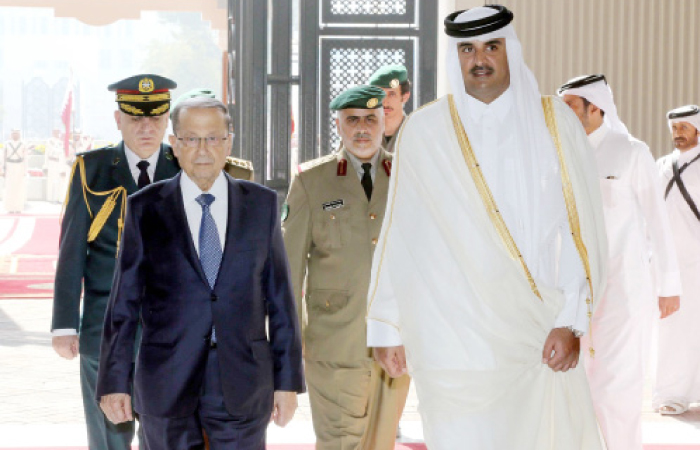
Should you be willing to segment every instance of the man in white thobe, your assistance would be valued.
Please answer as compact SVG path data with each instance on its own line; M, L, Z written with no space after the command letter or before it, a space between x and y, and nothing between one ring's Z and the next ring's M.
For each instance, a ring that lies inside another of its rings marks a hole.
M586 354L585 365L594 405L600 426L609 450L642 450L641 418L644 384L654 318L657 310L663 319L678 310L681 281L669 220L662 196L656 165L647 145L632 136L618 116L612 93L603 75L588 75L571 79L558 90L559 94L579 118L588 136L596 162L601 189L608 242L608 277L606 287L592 320L592 345L596 350L595 359Z
M606 244L599 187L585 134L572 111L557 98L541 98L535 78L523 61L521 46L510 23L514 15L502 6L494 5L451 14L445 21L448 38L447 67L452 93L411 114L399 134L385 220L375 254L368 303L368 341L377 359L390 374L399 375L407 371L414 377L427 446L432 450L477 449L484 450L598 450L603 448L583 368L577 367L580 335L588 330L588 315L601 289L605 275Z
M680 311L671 317L659 323L658 353L655 385L652 404L661 414L680 414L686 411L690 403L700 401L700 341L697 330L700 319L700 246L700 164L700 147L697 142L700 126L700 109L693 104L670 111L667 115L669 127L673 137L675 148L671 154L661 158L657 162L661 175L663 190L670 219L673 238L677 252L683 289Z
M26 160L28 151L26 143L21 139L21 132L17 129L11 130L11 139L5 143L4 150L4 161L3 161L5 181L4 200L4 204L6 212L14 214L18 214L23 211L26 199L26 170L27 164Z

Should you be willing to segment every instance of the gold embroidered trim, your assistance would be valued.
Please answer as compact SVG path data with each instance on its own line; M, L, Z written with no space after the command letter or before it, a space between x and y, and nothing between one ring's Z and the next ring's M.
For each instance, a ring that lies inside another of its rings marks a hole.
M124 112L129 113L133 115L144 115L144 114L143 110L134 107L128 104L123 103L119 103L120 107Z
M171 99L170 93L161 93L152 95L144 94L117 94L116 99L117 102L141 102L146 103L150 102L167 101Z
M448 95L448 99L451 117L455 131L463 156L471 174L476 187L481 197L490 219L512 259L518 260L527 278L533 293L542 301L542 298L535 281L510 232L500 212L481 170L455 106L452 95Z
M149 115L155 116L160 115L164 113L169 110L170 106L170 103L164 103L164 104L156 108L151 110L151 114Z
M592 328L591 324L592 314L591 298L593 297L593 291L588 254L586 247L581 235L579 218L572 186L567 167L564 161L564 156L556 122L556 118L553 107L553 102L551 96L544 96L542 99L542 105L547 126L556 148L560 165L563 195L565 200L571 233L584 268L591 296L586 299L587 307L587 313L589 320L589 340L592 344ZM591 357L595 357L595 351L591 344L589 350Z

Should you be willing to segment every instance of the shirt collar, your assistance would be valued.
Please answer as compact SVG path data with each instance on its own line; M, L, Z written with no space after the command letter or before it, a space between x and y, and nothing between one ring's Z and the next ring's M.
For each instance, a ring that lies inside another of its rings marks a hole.
M184 170L181 173L180 184L184 203L195 202L197 197L203 193L204 193L197 185L187 174ZM227 195L228 193L226 179L222 171L220 173L210 189L205 193L210 193L217 199L228 199Z
M361 174L364 173L362 166L363 163L355 156L349 151L346 148L345 151L346 155L355 169L355 171ZM377 161L381 152L381 147L371 159L370 162L372 166L372 170L375 170Z
M594 131L588 135L588 139L593 149L597 149L605 138L610 130L609 126L604 122Z
M124 143L124 147L125 153L129 167L136 167L138 163L143 160L139 156ZM153 153L150 157L144 160L149 162L149 168L154 167L157 163L160 153L160 149Z
M484 103L466 93L467 107L472 121L480 122L487 112L492 114L500 121L504 121L513 103L513 95L512 88L510 87L497 98L489 104Z

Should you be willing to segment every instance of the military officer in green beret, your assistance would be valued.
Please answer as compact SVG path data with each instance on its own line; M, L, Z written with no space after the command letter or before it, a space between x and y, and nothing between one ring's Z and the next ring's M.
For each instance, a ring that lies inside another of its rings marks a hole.
M385 92L373 86L358 86L341 93L330 104L331 109L337 111L336 125L343 142L338 152L300 165L298 174L294 178L282 213L284 239L290 263L299 317L302 324L306 377L318 450L341 450L359 449L376 450L393 449L398 423L404 406L410 378L390 379L374 361L366 343L367 298L372 258L380 231L386 204L392 158L381 146L384 127L384 115L380 108Z
M117 146L98 149L77 155L72 168L61 227L59 253L55 282L52 326L52 342L54 350L68 360L80 355L80 377L88 434L88 443L91 450L116 449L123 450L130 449L134 431L133 422L114 425L103 414L95 397L97 370L104 315L110 291L126 208L126 196L153 182L169 178L177 174L180 168L170 146L163 143L169 115L171 91L177 84L168 78L152 74L143 74L130 77L110 85L108 89L116 92L117 109L114 116L123 139Z
M254 181L254 170L252 162L247 160L246 160L229 156L226 159L224 170L234 178L249 181ZM195 88L179 96L172 104L172 109L174 110L178 103L186 99L198 97L215 98L215 94L211 89L201 88Z
M410 98L412 85L405 66L396 64L398 65L385 65L378 69L370 78L368 84L382 89L386 95L382 103L385 115L384 147L388 152L393 153L396 140L400 128L407 116L404 110L405 105Z

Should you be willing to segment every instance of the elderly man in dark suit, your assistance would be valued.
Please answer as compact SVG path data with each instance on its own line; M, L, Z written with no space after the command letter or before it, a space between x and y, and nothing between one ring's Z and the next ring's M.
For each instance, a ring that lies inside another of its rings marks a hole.
M265 450L265 429L271 417L281 427L291 419L297 406L296 393L304 390L301 356L301 342L287 260L282 238L275 191L227 176L223 170L228 149L230 118L224 104L215 99L193 98L178 104L172 115L174 134L169 138L183 171L173 179L153 185L129 198L123 243L105 319L97 393L106 416L115 423L131 420L131 356L134 351L136 326L141 320L143 331L134 376L134 405L141 418L147 449L200 448L203 444L202 427L206 432L211 449Z
M52 325L52 345L61 358L72 359L80 354L80 377L90 450L130 450L134 431L133 422L117 426L106 420L95 397L100 342L105 311L110 292L120 238L126 197L152 182L174 177L180 169L171 147L163 142L168 123L170 104L170 90L176 88L176 82L154 74L140 74L109 85L108 90L115 91L118 108L114 113L117 126L124 138L117 146L98 149L77 155L73 167L61 229L59 254L55 280Z

